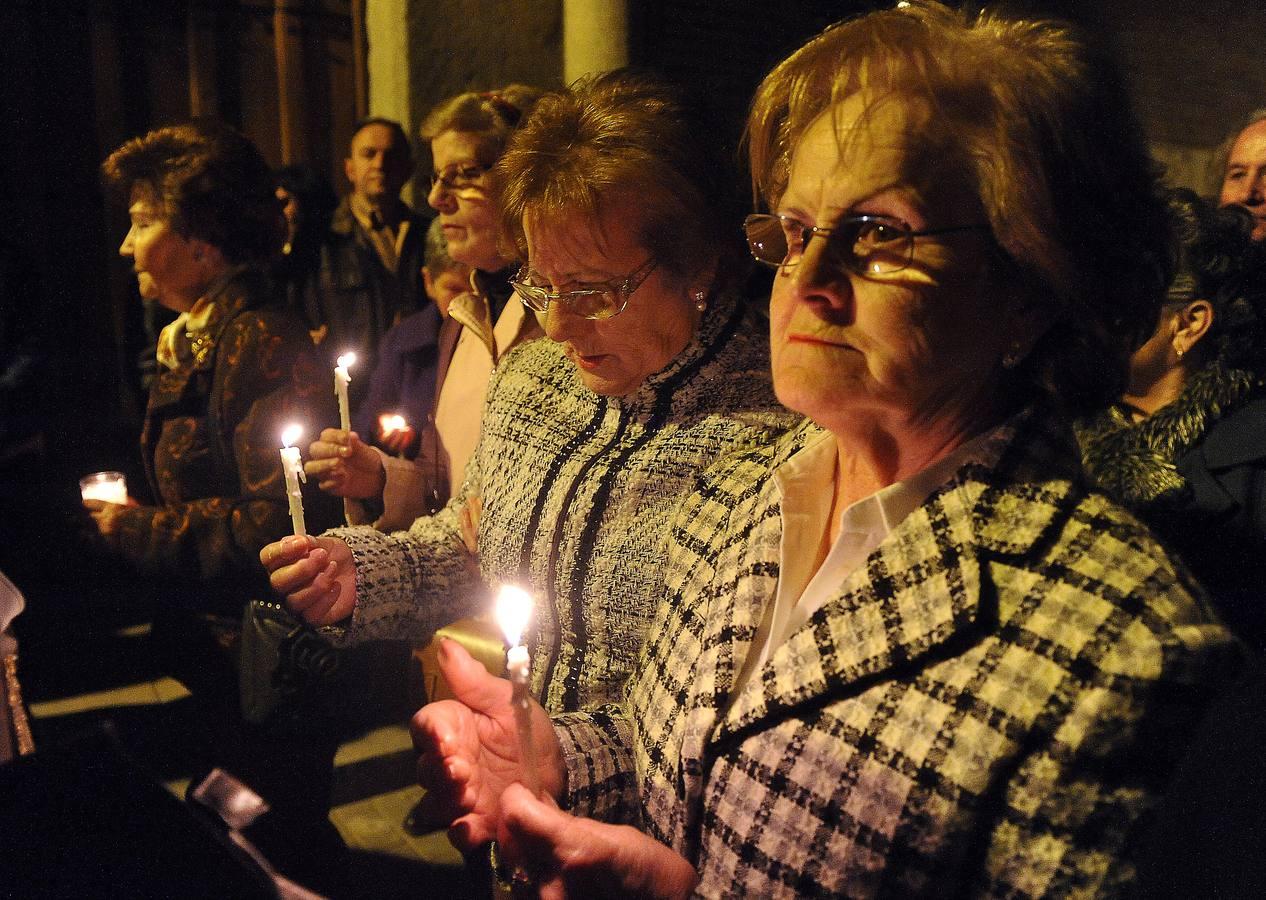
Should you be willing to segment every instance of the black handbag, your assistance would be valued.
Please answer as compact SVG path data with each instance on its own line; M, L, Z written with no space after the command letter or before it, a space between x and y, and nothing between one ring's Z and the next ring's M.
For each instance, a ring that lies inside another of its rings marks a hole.
M244 611L240 650L239 673L240 697L243 716L249 723L288 729L320 725L339 711L331 707L340 693L336 688L341 678L340 651L308 626L298 621L280 603L252 600Z

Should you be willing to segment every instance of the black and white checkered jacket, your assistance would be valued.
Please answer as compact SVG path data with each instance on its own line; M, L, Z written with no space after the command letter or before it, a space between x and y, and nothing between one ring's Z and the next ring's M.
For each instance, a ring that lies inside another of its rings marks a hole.
M390 637L419 639L458 618L491 610L495 585L516 582L531 591L535 600L532 648L534 688L548 709L563 712L617 699L644 640L646 627L662 592L668 525L675 508L692 489L700 471L729 453L772 441L800 420L777 404L770 385L767 322L730 300L712 304L695 339L671 364L625 398L600 397L586 388L556 342L530 341L507 355L490 382L479 444L458 497L436 515L418 519L407 532L384 534L366 527L329 531L352 546L357 572L358 602L345 641ZM470 494L483 498L477 570L460 539L458 512Z
M1234 670L1239 648L1185 585L1186 576L1132 516L1082 485L1072 440L1052 421L1024 414L1006 427L899 526L733 698L730 689L777 583L781 521L773 470L820 431L807 424L775 446L748 453L708 473L701 489L685 502L673 526L666 601L660 605L625 705L556 719L568 763L569 805L578 813L635 823L697 864L703 896L1099 896L1117 893L1132 879L1128 840L1155 797L1207 696Z

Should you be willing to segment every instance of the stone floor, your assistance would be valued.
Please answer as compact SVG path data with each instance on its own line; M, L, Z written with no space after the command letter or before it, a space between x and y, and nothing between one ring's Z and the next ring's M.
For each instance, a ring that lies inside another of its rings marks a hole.
M183 797L191 776L181 768L185 708L191 701L187 689L170 677L147 669L144 648L146 630L142 625L94 635L79 635L52 648L41 640L26 641L22 649L22 678L38 748L54 745L77 732L108 719L142 760L161 760L162 769L153 773L175 796ZM336 753L331 821L349 850L347 897L479 896L463 867L463 861L442 832L412 838L399 825L408 810L423 793L415 783L414 762L405 721L377 726L343 742Z

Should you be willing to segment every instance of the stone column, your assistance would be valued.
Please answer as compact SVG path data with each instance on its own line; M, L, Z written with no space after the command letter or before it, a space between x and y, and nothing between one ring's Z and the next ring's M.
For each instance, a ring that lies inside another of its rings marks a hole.
M582 75L607 71L625 66L629 62L627 0L563 0L563 54L564 82L569 83Z

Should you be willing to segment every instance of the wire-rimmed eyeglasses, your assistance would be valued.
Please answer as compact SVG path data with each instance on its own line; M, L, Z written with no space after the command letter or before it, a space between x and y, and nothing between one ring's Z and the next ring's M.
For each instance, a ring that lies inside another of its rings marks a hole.
M750 252L757 261L774 268L784 269L797 266L812 237L821 237L825 240L824 259L841 268L862 275L878 275L898 272L911 264L916 238L972 230L990 230L988 224L973 224L932 229L914 230L900 220L880 215L845 216L829 228L807 225L787 215L753 214L745 219L743 227Z
M632 295L658 265L654 259L649 259L627 276L606 282L585 283L571 291L553 291L544 283L544 279L524 265L510 283L525 306L539 313L547 312L550 302L565 303L573 313L587 319L601 320L613 317L624 311Z
M478 164L470 164L450 167L441 172L433 170L429 175L432 190L437 183L447 190L457 190L476 186L483 175L493 167L488 165Z

